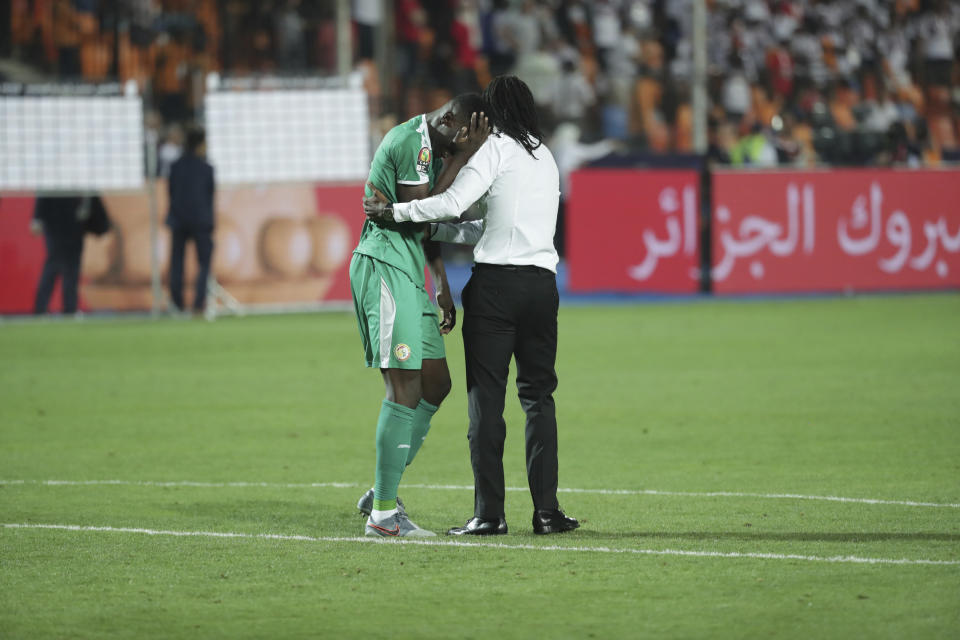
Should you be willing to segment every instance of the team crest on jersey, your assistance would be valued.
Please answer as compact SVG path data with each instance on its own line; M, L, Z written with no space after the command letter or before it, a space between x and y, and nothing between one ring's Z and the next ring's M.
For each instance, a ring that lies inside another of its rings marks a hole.
M398 343L394 349L394 354L397 360L402 362L407 360L411 355L411 350L409 346L403 343Z
M419 172L426 173L429 169L432 158L432 152L430 148L426 147L422 147L419 152L417 158L417 167Z

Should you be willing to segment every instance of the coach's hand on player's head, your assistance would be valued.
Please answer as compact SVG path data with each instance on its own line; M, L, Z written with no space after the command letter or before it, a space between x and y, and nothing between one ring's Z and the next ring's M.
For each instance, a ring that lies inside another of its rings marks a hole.
M457 154L462 154L468 157L472 156L482 145L486 140L490 132L490 127L488 119L483 112L472 112L469 126L462 127L455 138L453 144Z
M388 198L371 183L367 182L367 186L373 193L373 195L364 197L363 202L364 211L368 219L376 221L393 221L393 211L390 205Z

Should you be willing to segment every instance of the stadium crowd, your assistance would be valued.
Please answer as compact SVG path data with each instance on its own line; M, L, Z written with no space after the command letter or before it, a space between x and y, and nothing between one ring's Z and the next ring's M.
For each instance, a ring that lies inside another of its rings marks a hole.
M707 0L707 32L710 160L718 163L755 166L832 164L929 166L960 159L960 40L960 3L947 0ZM494 75L513 72L530 84L548 130L571 132L575 139L654 153L689 153L694 149L690 88L692 69L692 0L395 0L392 86L379 86L374 60L386 13L384 0L352 0L355 66L366 72L367 87L382 111L400 119L430 110L454 94L480 88ZM201 103L206 72L305 74L336 72L336 3L293 0L12 0L4 53L62 78L149 80L159 116L168 127L194 118Z

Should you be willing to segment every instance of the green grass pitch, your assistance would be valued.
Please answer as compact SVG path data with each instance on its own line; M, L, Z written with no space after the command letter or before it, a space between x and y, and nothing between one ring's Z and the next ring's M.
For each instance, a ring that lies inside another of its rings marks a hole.
M383 387L377 372L363 368L354 318L347 313L229 318L217 322L131 319L2 324L0 336L0 638L532 638L960 638L960 294L562 307L558 364L561 504L583 527L566 535L534 537L524 471L522 416L512 386L508 388L506 473L510 535L493 540L438 540L424 545L364 541L355 501L373 481L373 435ZM441 532L472 515L472 479L467 452L463 359L458 328L446 341L455 386L400 491L415 522Z

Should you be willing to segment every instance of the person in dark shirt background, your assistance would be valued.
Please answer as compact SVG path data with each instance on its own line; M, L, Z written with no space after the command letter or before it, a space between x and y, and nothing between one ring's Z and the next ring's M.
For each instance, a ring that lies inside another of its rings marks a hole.
M46 247L46 257L35 295L34 313L38 315L45 314L58 277L62 278L62 313L67 314L76 314L78 306L78 290L84 235L87 231L102 233L106 231L109 225L103 205L99 197L41 195L36 198L31 230L35 234L43 234ZM93 219L95 227L90 226Z
M195 284L195 293L192 306L196 313L204 310L208 279L213 249L214 211L214 169L205 159L206 150L205 133L201 128L192 128L187 134L185 153L171 167L168 185L169 191L169 209L166 223L172 232L169 283L171 299L177 310L184 310L183 285L184 252L187 240L192 240L196 249L199 267Z

